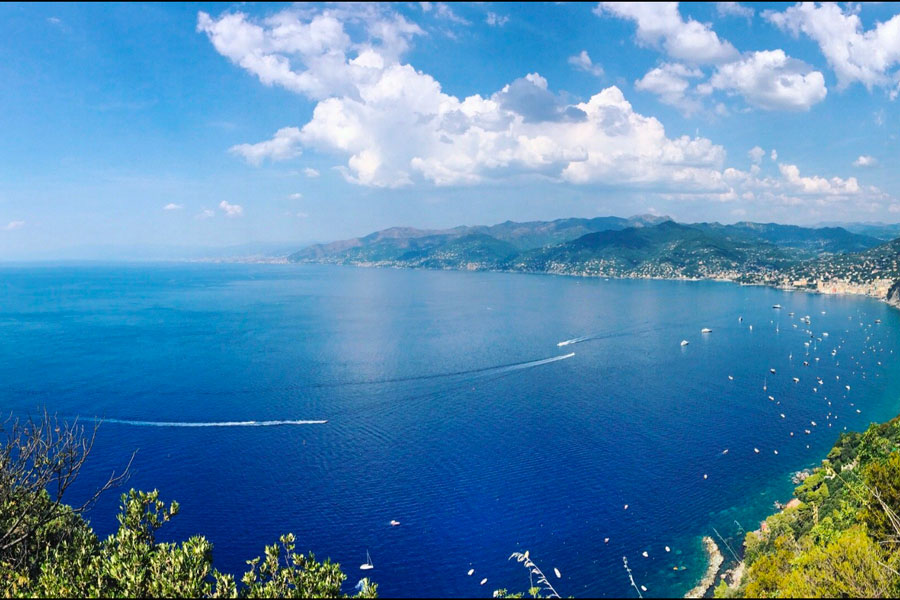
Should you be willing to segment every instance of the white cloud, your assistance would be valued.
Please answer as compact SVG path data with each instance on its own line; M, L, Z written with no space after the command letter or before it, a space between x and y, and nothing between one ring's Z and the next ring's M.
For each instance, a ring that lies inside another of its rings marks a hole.
M8 231L19 229L25 226L25 221L19 220L10 221L4 228L4 229Z
M302 218L304 219L309 217L309 214L305 212L298 212L294 215L298 218Z
M301 131L295 127L285 127L278 130L272 139L255 144L241 144L230 147L229 151L242 157L249 163L258 167L267 158L274 161L285 160L299 156L302 152L300 146Z
M878 161L875 157L868 155L860 155L853 163L854 166L861 167L873 167L878 165Z
M805 177L800 176L798 167L790 164L779 164L779 170L787 183L796 193L835 196L841 196L856 195L860 193L861 189L855 177L850 177L846 179L835 177L828 179L819 176Z
M227 217L238 217L243 216L243 208L241 205L231 204L224 200L220 202L219 207L224 212Z
M302 199L303 196L302 193L296 192L298 193L293 193L288 195L288 198L293 200L297 200Z
M762 159L765 155L765 151L759 146L754 146L749 152L748 150L748 155L753 163L757 165L761 163Z
M642 91L646 91L656 94L663 103L677 107L688 116L701 108L701 103L694 97L688 97L686 94L690 85L689 78L698 78L704 76L701 70L694 68L690 68L678 63L664 63L659 67L652 69L642 79L635 81L635 88Z
M199 12L197 30L206 34L218 52L257 77L266 85L277 85L315 99L326 98L338 92L353 92L358 86L376 77L385 64L394 62L408 49L411 38L424 33L420 27L382 5L359 4L325 9L306 20L303 11L286 9L257 23L249 21L246 15L239 12L225 14L215 20L203 11ZM344 29L344 22L365 31L366 40L354 44ZM356 54L356 58L349 61L348 56Z
M306 177L311 178L316 178L320 176L320 175L319 171L313 168L304 168L303 172Z
M341 171L349 182L378 187L400 187L423 181L438 185L470 184L525 175L577 182L631 183L637 185L685 185L698 188L719 187L716 168L724 159L724 149L703 138L668 138L660 121L634 112L618 88L610 86L585 102L572 104L551 92L547 81L537 73L515 80L487 98L477 94L463 99L444 93L436 80L393 57L366 38L353 42L331 9L307 18L297 12L285 11L259 24L240 14L227 14L215 20L201 12L198 27L209 36L215 48L251 72L258 73L260 62L286 65L279 79L288 87L318 101L311 120L300 128L283 128L272 140L239 146L234 150L252 162L295 155L305 146L346 157ZM322 56L340 56L342 64L309 62L307 45L295 50L285 42L286 31L307 31L327 17L336 20L326 39L338 47L315 46ZM386 23L404 22L403 31L416 31L417 27L389 14L378 13L377 18ZM292 85L299 77L334 86L328 91L321 85ZM297 73L290 68L295 63L305 67Z
M717 89L740 94L753 106L767 110L807 110L813 105L824 100L827 93L822 73L815 71L803 62L789 57L781 49L769 51L761 51L749 53L739 60L718 66L708 83L701 86L701 90Z
M746 18L748 21L752 19L755 14L754 9L743 5L737 2L717 2L716 5L717 14L721 17L727 17L732 16Z
M890 72L900 61L900 15L896 15L887 21L876 23L872 29L864 30L859 16L850 8L845 12L838 3L798 3L781 12L764 11L763 16L782 29L789 31L796 36L803 33L816 42L838 79L838 88L844 88L854 82L860 82L870 89L874 86L895 86L897 71Z
M488 12L486 16L485 22L490 26L495 27L501 27L505 25L509 20L509 16L503 15L499 15L493 12Z
M470 25L469 21L457 15L448 4L441 2L434 3L430 2L422 2L420 4L424 12L430 12L434 11L435 16L461 25Z
M169 204L164 205L163 210L167 211L180 210L184 208L183 205L178 204L174 203L169 203Z
M464 185L525 179L623 187L671 199L725 202L748 201L786 206L807 205L842 198L851 203L884 202L885 195L876 188L864 188L854 179L801 176L796 165L780 166L779 175L762 175L758 163L746 171L725 167L725 148L701 136L670 137L658 119L636 112L619 88L611 85L579 103L553 91L548 81L538 73L529 73L491 94L459 97L444 92L438 80L402 61L402 52L419 28L384 9L367 7L283 11L259 22L241 14L227 14L215 19L201 13L199 26L219 52L252 73L260 74L260 63L285 65L276 82L316 102L310 121L297 127L281 129L272 140L242 146L249 161L292 154L308 148L339 157L343 163L338 169L349 182L362 186L383 187ZM729 59L716 60L716 70L706 92L741 93L755 106L797 109L821 100L825 92L820 75L779 51L749 53L741 57L703 25L677 17L685 31L700 31L697 39ZM699 98L685 83L702 77L701 66L664 62L635 85L672 102ZM663 32L657 41L672 52L687 53L688 41L661 25ZM303 36L288 45L294 31L309 32L329 19L334 21L316 41ZM642 14L639 37L651 28ZM754 149L750 159L761 161L764 154ZM364 11L363 17L353 16L352 10ZM628 10L661 10L642 7Z
M210 209L204 209L194 217L197 219L203 220L213 218L215 215L214 211Z
M778 157L778 154L776 149L772 149L770 156L770 157L772 161L776 161Z
M687 115L699 110L703 105L697 95L708 95L718 91L728 94L739 94L752 106L766 110L805 110L824 99L827 92L822 74L802 62L788 56L780 49L740 53L726 40L720 39L710 26L689 18L685 20L679 12L677 3L600 3L595 10L597 14L610 14L637 23L637 40L639 44L656 48L680 62L675 64L685 70L685 65L715 66L715 71L708 81L698 84L694 94L685 75L675 72L670 62L650 71L638 83L639 89L656 92L662 102L679 107ZM753 10L735 3L719 3L717 9L720 14L752 16ZM701 70L694 70L689 77L699 80L705 76ZM717 115L727 113L727 109L723 111L716 106Z
M583 49L579 54L568 57L568 63L577 69L591 74L598 77L602 76L604 72L602 66L598 64L594 64L587 51Z
M678 11L678 2L662 2L654 3L602 2L594 9L597 14L609 13L618 17L634 21L637 26L637 40L643 45L662 48L672 58L694 64L714 64L734 59L739 53L729 42L720 39L716 33L707 25L689 18L686 22Z

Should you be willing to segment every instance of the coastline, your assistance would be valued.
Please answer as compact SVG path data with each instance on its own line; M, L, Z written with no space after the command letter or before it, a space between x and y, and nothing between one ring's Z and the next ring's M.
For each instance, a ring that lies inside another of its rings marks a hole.
M696 282L703 281L729 283L745 286L753 286L766 287L788 292L798 292L821 295L834 296L859 296L871 298L884 303L896 309L900 309L900 293L896 300L892 300L890 292L885 297L863 292L825 292L815 289L781 285L763 282L748 282L726 277L673 277L651 276L625 276L549 271L536 271L501 269L436 268L375 263L348 263L317 261L302 261L294 262L286 259L282 261L274 261L269 264L306 264L340 266L346 266L360 268L385 268L434 271L481 272L561 276L597 279L595 278L626 280L691 281Z
M703 598L715 583L716 577L724 561L724 558L714 540L709 536L704 536L702 541L708 557L708 564L706 572L697 585L685 594L684 598Z

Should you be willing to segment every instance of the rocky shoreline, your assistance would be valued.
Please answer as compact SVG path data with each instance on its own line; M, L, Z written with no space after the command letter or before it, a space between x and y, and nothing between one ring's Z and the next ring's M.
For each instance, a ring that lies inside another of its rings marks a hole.
M707 553L709 562L706 573L700 581L695 587L685 594L684 598L703 598L709 590L715 583L717 575L724 561L724 559L717 545L712 538L704 535L703 540L704 547Z

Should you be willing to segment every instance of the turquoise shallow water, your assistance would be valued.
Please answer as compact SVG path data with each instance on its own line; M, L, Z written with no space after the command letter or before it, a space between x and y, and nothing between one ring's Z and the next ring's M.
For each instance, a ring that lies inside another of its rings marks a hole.
M376 568L368 573L388 596L479 596L501 587L524 591L529 585L527 571L507 557L525 549L545 569L562 595L635 596L621 562L624 555L647 596L682 595L704 573L705 559L699 539L715 529L737 549L742 535L791 494L790 473L820 462L843 428L857 429L900 413L896 359L900 312L868 298L822 296L711 282L615 281L518 274L415 271L284 265L68 265L0 268L0 406L20 415L44 405L62 415L106 419L79 494L138 449L130 486L160 491L183 506L166 539L204 533L214 542L217 567L238 571L282 532L295 531L300 546L343 563L352 587L369 550ZM104 497L90 516L103 534L113 530L116 497Z

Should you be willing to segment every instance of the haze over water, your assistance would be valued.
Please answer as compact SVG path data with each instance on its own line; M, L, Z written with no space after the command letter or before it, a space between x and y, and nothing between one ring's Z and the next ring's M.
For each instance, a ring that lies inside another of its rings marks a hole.
M341 562L352 588L368 550L376 567L368 573L386 596L478 596L502 587L523 592L529 585L527 571L507 557L524 549L548 573L561 595L634 595L621 561L624 555L648 596L681 595L696 583L707 566L699 537L721 534L736 551L745 531L791 496L790 473L819 463L844 427L855 431L897 415L900 372L895 366L900 313L869 298L812 295L714 282L620 281L517 274L387 270L295 265L88 266L0 267L0 406L20 416L44 406L64 417L105 418L80 494L139 449L129 484L179 501L183 512L161 532L169 540L203 533L213 542L216 566L237 573L281 533L296 532L298 549ZM104 497L90 516L101 536L114 530L116 493Z

